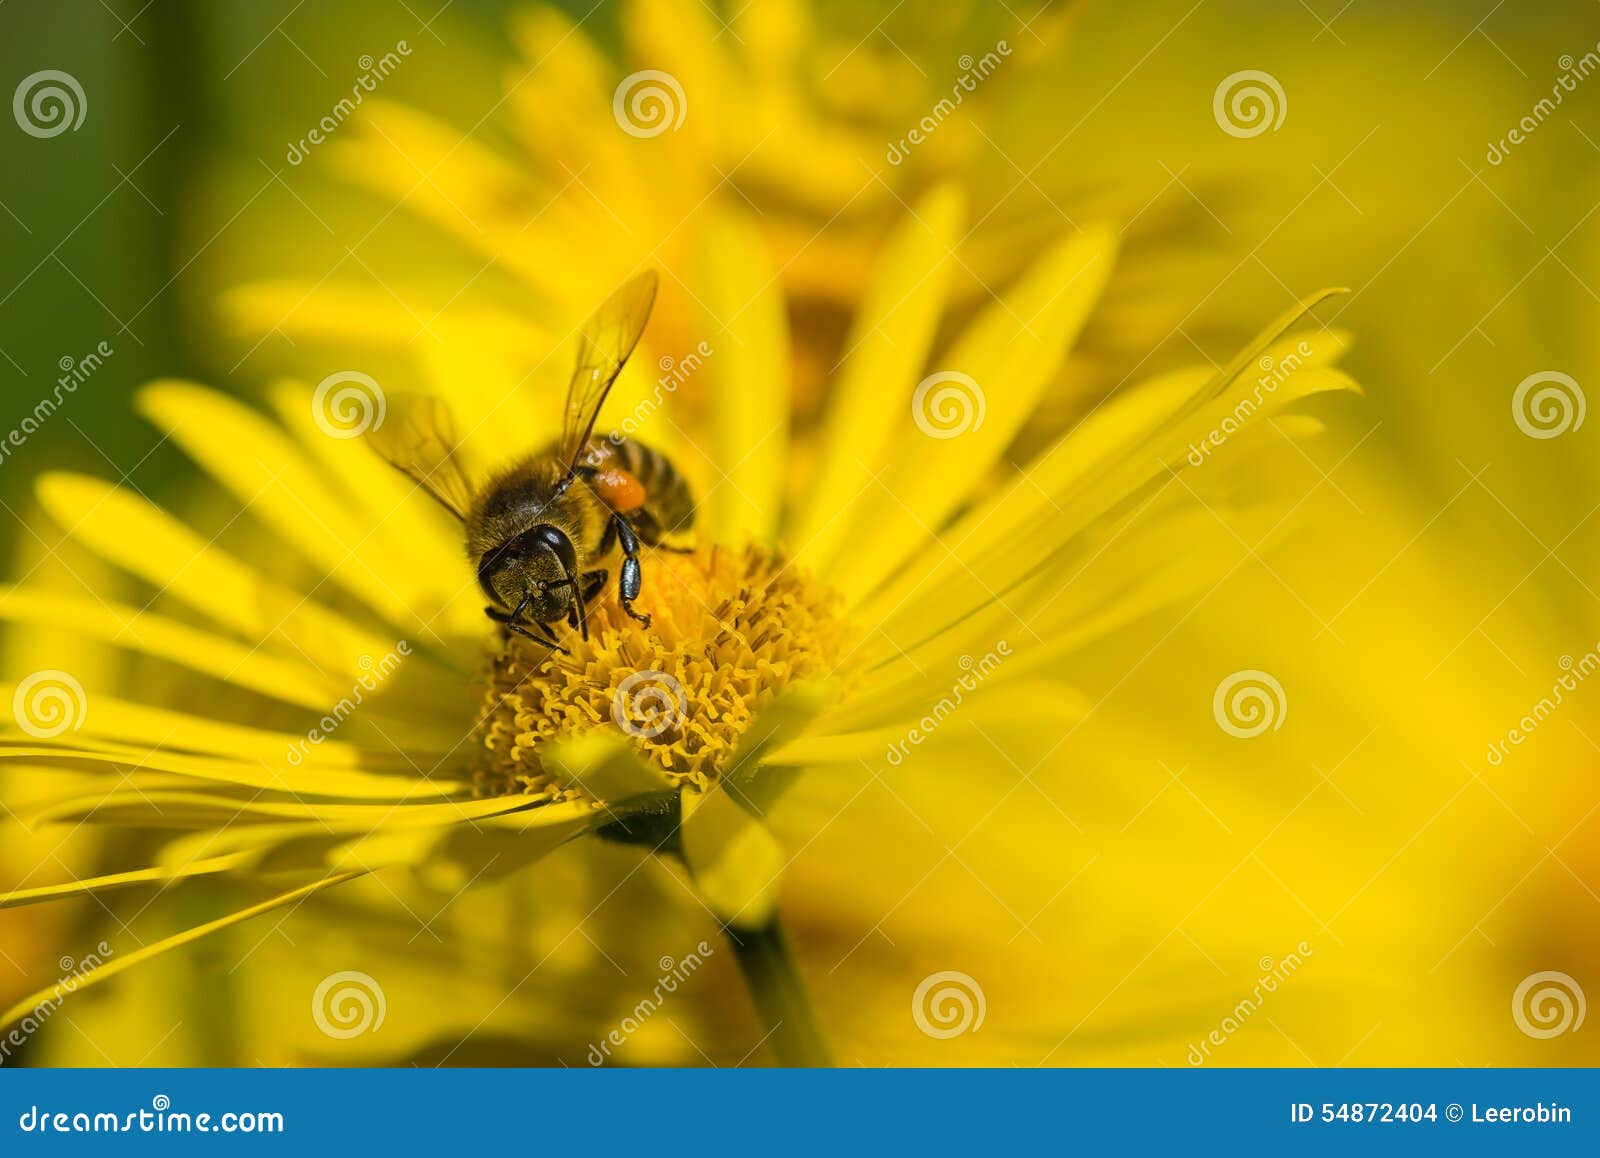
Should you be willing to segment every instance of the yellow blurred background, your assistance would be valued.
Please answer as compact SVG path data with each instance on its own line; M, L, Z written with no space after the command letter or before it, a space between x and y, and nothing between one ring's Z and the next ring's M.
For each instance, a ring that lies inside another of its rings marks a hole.
M1581 679L1600 645L1595 422L1581 420L1600 354L1590 336L1600 299L1600 13L1592 4L1159 2L995 5L604 3L107 3L0 7L6 84L48 68L72 73L88 101L82 129L47 137L4 128L8 161L0 175L0 371L9 381L0 427L16 428L64 374L83 373L58 413L0 459L8 572L92 571L31 504L34 477L63 467L102 475L219 524L184 460L132 411L135 388L154 376L192 377L258 403L279 374L314 381L350 360L399 385L471 355L521 381L547 352L534 317L562 317L651 252L670 270L661 323L693 346L695 276L685 263L703 203L744 204L774 251L791 305L798 412L814 416L884 227L938 180L954 181L972 205L956 281L969 310L1014 276L1043 239L1106 221L1123 239L1117 272L1035 437L1069 427L1122 387L1176 366L1224 362L1272 317L1322 285L1346 285L1309 323L1350 337L1343 363L1365 393L1306 404L1328 429L1260 480L1283 511L1267 532L1217 516L1195 531L1232 560L1222 577L1084 651L1061 676L1095 705L1081 725L1003 758L971 738L972 800L929 799L913 773L878 768L858 809L882 823L831 830L824 817L858 785L825 786L790 826L804 846L788 918L822 1019L843 1064L1583 1065L1600 1063L1600 1029L1575 1013L1600 987L1600 693ZM655 960L702 937L667 882L634 878L614 850L569 850L507 883L418 917L380 883L218 936L65 1004L20 1054L28 1064L259 1064L429 1060L580 1064L592 1036L635 1003ZM194 884L158 896L0 912L0 997L20 996L105 937L154 938L230 908L227 886ZM568 120L593 77L618 78L661 59L685 85L684 137L658 168ZM721 962L687 988L678 1020L640 1033L633 1062L733 1063L757 1043ZM382 957L390 1008L449 1007L345 1053L317 1032L304 1008L314 981L361 952ZM985 981L985 1027L949 1042L913 1032L910 984L942 967ZM92 867L106 850L86 832L41 831L0 846L4 886ZM1267 672L1278 689L1273 728L1244 738L1222 725L1218 689L1236 672ZM72 638L20 629L6 633L7 682L43 665L72 669ZM1527 1004L1544 973L1577 1005L1566 1018ZM1003 852L1019 831L1053 851L1020 873ZM987 58L989 71L949 117L931 111ZM376 71L359 113L330 112ZM1263 93L1264 110L1228 100L1241 83Z

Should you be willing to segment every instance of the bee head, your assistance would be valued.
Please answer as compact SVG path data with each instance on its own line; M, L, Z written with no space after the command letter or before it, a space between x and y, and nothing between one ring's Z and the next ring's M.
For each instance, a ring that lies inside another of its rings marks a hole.
M554 623L566 617L573 609L577 598L576 553L569 536L559 528L549 524L540 524L515 536L482 556L478 571L480 584L487 595L509 610L524 609L527 615L541 623Z

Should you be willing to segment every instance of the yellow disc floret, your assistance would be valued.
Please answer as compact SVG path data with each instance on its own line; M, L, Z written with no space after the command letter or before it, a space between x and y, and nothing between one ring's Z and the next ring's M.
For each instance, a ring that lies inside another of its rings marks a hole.
M819 587L781 555L750 547L741 551L712 547L685 554L651 551L645 561L645 584L636 606L652 618L648 627L628 616L610 592L589 608L589 640L563 628L559 633L567 655L516 634L497 640L488 663L487 695L480 729L481 749L475 784L480 796L525 794L555 798L581 795L549 774L539 761L541 743L601 728L615 728L632 737L642 755L677 781L706 787L724 768L756 712L790 683L832 677L846 652L846 632L835 593Z

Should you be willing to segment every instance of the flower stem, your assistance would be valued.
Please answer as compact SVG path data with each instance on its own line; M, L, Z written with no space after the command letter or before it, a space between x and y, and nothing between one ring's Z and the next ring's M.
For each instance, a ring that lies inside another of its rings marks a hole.
M730 928L725 929L760 1020L779 1065L787 1067L830 1067L834 1063L819 1029L789 943L776 916L765 927L753 931Z

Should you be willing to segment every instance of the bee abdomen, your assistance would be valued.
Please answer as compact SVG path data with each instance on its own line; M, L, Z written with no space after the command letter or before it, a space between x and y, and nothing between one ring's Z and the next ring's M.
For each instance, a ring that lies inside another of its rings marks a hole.
M646 493L644 507L662 533L682 532L689 529L692 523L694 504L687 482L668 458L657 450L637 440L624 437L604 440L609 454L618 465L639 480Z

